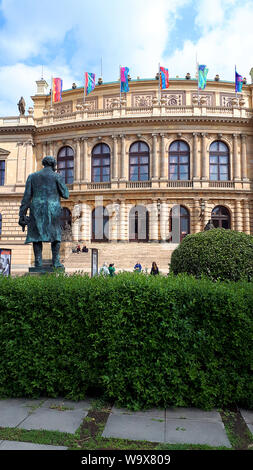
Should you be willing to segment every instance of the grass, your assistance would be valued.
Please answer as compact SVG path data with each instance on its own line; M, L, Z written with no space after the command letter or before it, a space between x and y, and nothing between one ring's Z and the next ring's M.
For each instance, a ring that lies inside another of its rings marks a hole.
M80 426L74 434L65 433L57 431L35 430L29 430L14 428L0 428L0 440L9 440L56 446L62 446L66 447L70 450L81 450L85 451L108 450L118 451L123 450L144 451L197 450L230 450L228 447L212 447L207 445L187 444L177 444L159 443L144 441L133 441L129 439L109 438L101 437L111 410L112 405L100 398L92 400L90 410ZM253 449L253 436L249 431L238 410L219 410L230 442L232 446L231 450L239 450ZM50 408L64 411L71 407L55 406L53 404ZM178 430L185 429L180 427Z

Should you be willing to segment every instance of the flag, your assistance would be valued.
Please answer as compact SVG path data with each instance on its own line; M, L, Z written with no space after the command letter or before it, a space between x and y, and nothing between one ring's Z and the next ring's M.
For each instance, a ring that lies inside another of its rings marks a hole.
M241 92L242 90L243 81L243 77L239 74L237 72L235 67L235 92L238 93L236 92Z
M128 92L129 90L128 78L129 68L127 67L120 67L120 91L123 92Z
M58 78L52 78L52 101L53 103L57 102L62 101L62 94L61 96L62 90L62 79Z
M169 74L168 69L164 68L165 67L160 67L160 89L164 89L169 87Z
M206 65L198 65L198 88L200 89L204 89L206 86L207 79L208 67L207 69Z
M85 96L87 96L95 87L95 75L96 74L92 73L85 72Z

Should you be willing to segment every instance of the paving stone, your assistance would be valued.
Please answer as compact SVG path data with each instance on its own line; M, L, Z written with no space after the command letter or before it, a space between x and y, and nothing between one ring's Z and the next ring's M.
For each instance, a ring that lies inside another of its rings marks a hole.
M0 427L15 427L19 425L22 421L28 417L30 413L32 408L37 402L37 400L13 399L8 399L4 400L0 400Z
M66 450L69 448L62 446L42 445L38 444L30 443L15 441L4 441L0 442L0 450Z
M140 417L145 417L156 418L165 420L165 410L163 409L154 409L138 411L132 411L125 408L116 408L114 405L110 413L113 415L126 415Z
M138 416L134 414L122 414L118 413L110 414L103 432L102 437L111 437L134 440L138 440L154 442L164 442L164 437L165 419L152 417L152 413L149 417L147 411L145 416L141 415Z
M253 434L253 411L242 409L240 409L240 412L248 427L251 433Z
M226 434L223 423L219 421L215 422L200 420L196 420L187 418L185 419L166 419L165 442L173 444L179 443L186 444L204 444L215 447L220 446L231 447L231 445Z
M180 407L176 408L167 408L166 411L166 419L192 419L196 421L213 422L218 422L216 421L222 422L222 417L221 419L220 413L215 410L209 411L207 411L195 408L187 408Z
M74 434L82 422L83 419L87 416L88 410L68 410L60 411L56 409L50 409L45 407L43 408L38 408L18 426L18 428L30 430L35 429L39 430L39 429L59 431Z

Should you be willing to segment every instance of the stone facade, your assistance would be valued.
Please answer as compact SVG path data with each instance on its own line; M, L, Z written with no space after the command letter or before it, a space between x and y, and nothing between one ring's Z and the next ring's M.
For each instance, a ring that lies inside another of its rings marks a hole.
M90 254L79 263L71 258L71 246L79 241L89 248L99 248L99 264L104 260L117 263L116 268L132 270L134 259L149 269L152 256L163 272L167 272L171 253L176 246L169 238L171 209L177 205L186 209L188 216L185 230L182 223L182 234L202 231L212 214L212 210L218 206L227 209L230 228L252 234L253 229L252 194L253 166L252 85L244 85L242 94L235 96L233 83L208 81L206 91L198 93L196 80L171 80L169 89L159 93L158 80L131 80L128 94L119 94L119 82L98 85L85 103L82 88L64 91L62 102L51 107L50 95L46 95L46 85L39 81L37 93L33 98L35 108L29 108L28 115L0 119L0 160L4 177L0 185L0 205L1 223L0 248L12 248L12 273L26 272L33 259L31 246L24 246L25 235L18 223L18 213L26 179L29 174L40 169L42 158L49 154L56 158L63 147L70 147L74 160L74 177L69 185L70 199L61 203L69 211L73 242L62 242L62 253L69 270L84 267L90 273ZM169 151L174 141L186 144L189 151L188 178L172 178L169 172L174 170L169 165ZM140 179L131 177L130 163L131 145L140 142L148 152L148 177ZM211 172L211 145L218 142L225 145L228 152L228 178L213 178ZM109 153L109 177L99 181L92 177L93 149L98 144L104 144ZM105 219L108 240L92 241L92 210L102 206L106 208ZM144 221L147 226L147 239L131 240L134 225ZM135 214L136 206L145 208L144 216ZM44 254L48 253L47 245Z

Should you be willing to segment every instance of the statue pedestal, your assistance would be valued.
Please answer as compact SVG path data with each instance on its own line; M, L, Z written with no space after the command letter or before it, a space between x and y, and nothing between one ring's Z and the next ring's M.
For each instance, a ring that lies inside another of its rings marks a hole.
M39 274L39 275L57 272L65 272L65 268L63 267L55 268L52 266L42 266L40 267L30 267L29 270L29 274Z
M42 266L40 267L35 267L37 266L31 267L29 269L29 274L32 275L36 274L39 275L53 273L57 272L57 273L61 272L65 272L65 267L62 267L56 268L51 265L51 261L49 260L44 260L44 262Z

